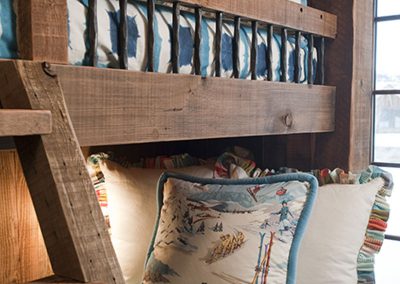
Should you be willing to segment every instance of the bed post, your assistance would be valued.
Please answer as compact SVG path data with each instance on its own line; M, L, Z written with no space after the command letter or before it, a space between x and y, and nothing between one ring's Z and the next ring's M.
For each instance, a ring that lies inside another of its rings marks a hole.
M16 144L27 182L39 221L53 270L56 275L84 282L95 281L104 281L104 283L124 283L121 270L118 263L89 175L85 167L82 154L64 102L63 93L58 82L57 76L48 64L25 61L8 61L0 63L0 83L2 90L0 97L2 106L8 108L42 110L50 110L53 122L52 130L50 134L19 137L15 137Z
M338 29L337 38L326 47L326 84L337 86L336 117L336 129L334 133L325 134L317 136L316 165L330 168L339 167L353 171L358 171L367 167L370 163L371 153L370 145L371 141L371 136L372 112L371 103L373 76L373 0L339 0L335 1L311 1L312 6L338 15Z
M68 41L67 18L67 0L16 0L17 10L17 38L19 50L19 58L22 59L42 61L47 61L55 63L68 64Z

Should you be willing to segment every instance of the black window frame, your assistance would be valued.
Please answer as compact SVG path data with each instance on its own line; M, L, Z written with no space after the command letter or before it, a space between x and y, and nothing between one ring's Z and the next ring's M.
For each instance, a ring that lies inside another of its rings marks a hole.
M398 163L378 162L375 161L375 124L376 126L375 107L376 95L400 95L400 90L394 89L376 90L376 64L377 38L377 27L379 22L383 22L400 20L400 12L397 14L385 16L378 16L378 0L374 0L374 45L373 54L374 58L373 75L373 90L371 99L372 101L372 116L371 145L371 164L383 167L400 168L400 160ZM385 234L385 239L393 241L400 241L400 231L398 235L391 235Z
M372 121L371 138L372 136L371 143L371 154L370 161L371 159L371 164L379 166L384 167L400 168L400 161L396 163L383 162L375 161L375 134L376 118L375 113L376 113L375 109L376 107L375 103L376 99L376 95L400 95L400 89L392 89L376 90L376 61L377 55L376 57L377 45L377 29L378 23L382 22L395 21L400 21L400 13L398 14L383 16L378 16L378 0L374 0L374 44L373 55L374 59L373 74L373 80L372 105Z

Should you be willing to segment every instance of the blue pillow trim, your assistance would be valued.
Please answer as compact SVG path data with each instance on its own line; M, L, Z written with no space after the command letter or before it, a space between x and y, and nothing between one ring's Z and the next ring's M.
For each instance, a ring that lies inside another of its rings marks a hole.
M201 178L180 174L168 172L164 172L159 179L157 187L157 212L156 221L152 237L146 258L145 267L146 267L152 253L159 224L161 209L163 205L163 193L164 185L170 177L194 183L226 185L270 184L282 182L297 181L310 183L310 189L303 209L297 225L289 254L288 263L286 284L296 284L297 265L297 261L300 245L303 238L310 215L317 196L318 182L316 178L313 175L304 173L291 173L252 179L239 179L235 180L231 179L221 179Z

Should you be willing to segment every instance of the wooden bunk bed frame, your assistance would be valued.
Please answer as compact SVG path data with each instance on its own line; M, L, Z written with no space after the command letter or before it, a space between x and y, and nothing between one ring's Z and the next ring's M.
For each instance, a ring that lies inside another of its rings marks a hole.
M41 281L47 283L85 282L118 283L124 282L81 152L80 146L107 145L135 143L281 134L333 132L335 128L335 87L318 85L212 78L179 74L168 74L67 66L68 59L67 0L18 0L18 43L21 60L5 60L0 62L0 83L2 87L0 94L0 136L13 136L32 198L55 276ZM197 8L235 16L235 24L240 16L253 22L259 21L328 38L336 38L336 16L316 9L281 0L207 0L183 0L178 3ZM330 70L329 64L335 61L336 54L328 55L328 83L340 81L329 80ZM339 10L346 6L343 2L331 6ZM359 5L367 15L365 5L356 0L354 6ZM123 50L120 58L121 68L125 67ZM91 52L94 66L96 58L95 53ZM96 18L92 10L88 16ZM218 124L213 121L217 113ZM231 113L238 119L233 121ZM175 8L178 1L172 1Z

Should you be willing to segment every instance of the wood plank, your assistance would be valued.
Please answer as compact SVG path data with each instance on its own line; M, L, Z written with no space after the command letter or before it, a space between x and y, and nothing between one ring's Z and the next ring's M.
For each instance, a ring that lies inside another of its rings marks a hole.
M19 136L30 135L47 134L51 133L52 127L51 112L44 110L16 110L0 109L0 136Z
M45 109L52 111L53 121L53 130L51 134L39 136L16 137L15 141L32 198L52 265L53 270L56 275L87 282L92 281L103 281L107 283L124 283L122 275L96 196L94 189L84 163L83 157L68 115L63 98L63 94L56 77L47 75L43 70L41 64L28 61L0 62L0 83L2 87L0 99L4 108L30 108L38 110Z
M301 5L290 1L274 0L193 0L179 0L179 2L207 8L216 11L218 11L252 20L256 20L305 32L332 38L336 38L336 16L332 14L319 10Z
M354 9L353 18L354 32L353 59L351 116L350 125L350 134L349 169L354 172L364 169L370 164L371 158L371 129L372 123L371 119L372 115L371 100L373 85L373 68L374 64L373 53L374 48L373 39L373 14L374 0L354 0Z
M338 37L326 46L326 83L336 85L338 97L336 104L336 133L319 135L316 144L316 166L321 167L327 167L331 168L340 167L346 170L358 171L367 167L370 161L370 153L371 105L371 99L373 68L373 0L355 0L319 1L311 1L311 5L338 15Z
M67 1L63 0L18 0L14 1L17 9L17 37L19 52L19 57L22 59L45 61L64 64L68 64L68 41L67 18Z
M353 0L348 0L322 1L312 0L310 5L334 13L338 15L338 34L336 39L328 44L326 48L326 83L330 85L337 85L336 118L336 129L334 133L318 135L316 143L315 167L319 168L334 168L339 167L349 171L349 155L350 143L349 139L350 131L350 117L352 82L353 54L353 45L354 41L353 34Z
M166 141L226 137L334 131L334 122L335 88L326 86L310 86L297 84L217 78L209 78L203 79L199 76L176 74L144 73L140 72L57 65L53 67L60 81L71 118L81 146L138 143L154 141Z
M5 151L0 151L0 243L0 283L23 283L51 275L52 271L43 239L22 170L16 150L9 150Z

